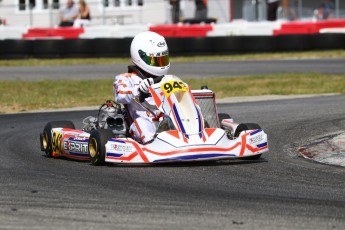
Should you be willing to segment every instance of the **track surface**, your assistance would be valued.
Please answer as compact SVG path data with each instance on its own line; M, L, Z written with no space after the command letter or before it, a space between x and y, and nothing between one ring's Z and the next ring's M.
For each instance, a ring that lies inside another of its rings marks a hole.
M200 62L190 63L172 63L171 68L169 72L174 74L183 78L194 77L219 77L230 76L251 75L260 74L289 73L312 72L327 73L332 74L345 72L345 59L304 59L302 60L275 60L253 61ZM22 67L0 67L0 80L10 79L15 80L32 80L55 79L106 79L113 78L117 74L127 72L126 65L120 64L114 65L86 65L56 66L44 66Z
M316 163L295 156L288 150L293 146L297 146L312 137L345 129L345 95L303 99L248 103L224 104L218 106L219 112L229 112L237 122L258 122L269 135L270 153L263 156L262 161L232 161L217 163L173 164L150 167L143 166L131 167L115 166L95 167L86 162L80 162L63 159L47 159L40 150L38 136L46 122L53 120L71 119L80 128L82 118L89 115L94 115L96 111L6 115L0 115L0 134L1 142L0 155L0 229L314 229L345 229L345 169Z
M184 164L165 165L150 167L143 166L129 167L117 166L93 167L87 162L80 162L63 159L47 159L39 150L38 136L46 122L54 120L70 119L80 128L82 118L89 115L94 115L95 111L7 115L0 115L0 136L1 140L0 161L0 229L199 229L345 229L345 168L318 164L295 156L291 151L294 147L304 144L309 138L345 129L345 95L304 99L219 105L219 112L229 112L237 122L258 122L269 135L270 153L263 156L261 161ZM177 75L189 77L229 76L263 73L299 72L344 73L344 59L330 60L293 60L220 62L180 63L173 64L171 72ZM47 79L87 79L108 78L125 71L124 65L105 65L97 66L31 67L0 67L0 79L34 80Z

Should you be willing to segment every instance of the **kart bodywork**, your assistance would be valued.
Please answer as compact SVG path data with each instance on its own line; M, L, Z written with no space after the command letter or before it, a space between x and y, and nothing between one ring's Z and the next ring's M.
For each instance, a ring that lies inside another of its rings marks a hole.
M48 156L57 157L62 156L82 160L90 160L95 165L100 165L106 162L117 163L154 163L184 161L203 161L239 158L248 159L257 159L264 153L268 151L267 134L255 123L236 124L228 114L218 114L215 102L215 96L213 92L207 89L197 90L191 90L188 85L173 75L167 75L160 82L153 85L149 89L157 107L164 115L159 117L156 122L157 132L152 142L143 144L132 139L128 132L130 121L123 106L109 101L100 108L98 117L88 117L83 121L85 125L83 130L76 130L72 122L64 121L48 122L41 135L41 148ZM142 105L150 111L149 107L143 99L138 99Z

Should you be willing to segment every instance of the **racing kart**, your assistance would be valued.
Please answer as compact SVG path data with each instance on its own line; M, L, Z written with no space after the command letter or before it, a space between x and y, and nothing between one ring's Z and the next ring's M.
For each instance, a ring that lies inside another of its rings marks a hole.
M76 129L72 121L54 121L46 124L40 136L41 150L45 152L47 157L66 157L81 160L90 160L93 165L102 165L106 163L151 163L197 161L207 161L229 159L259 159L262 154L268 151L267 135L257 123L246 123L238 124L226 113L217 113L214 93L205 87L199 90L191 90L189 86L175 75L167 75L159 79L155 79L155 83L148 88L156 106L161 112L160 116L156 116L155 123L157 130L154 138L151 142L143 144L134 140L129 133L129 127L132 122L126 111L126 107L114 101L109 100L101 106L96 117L90 116L83 120L84 127L80 130ZM140 93L136 101L146 109L149 114L152 110L145 99L148 95Z

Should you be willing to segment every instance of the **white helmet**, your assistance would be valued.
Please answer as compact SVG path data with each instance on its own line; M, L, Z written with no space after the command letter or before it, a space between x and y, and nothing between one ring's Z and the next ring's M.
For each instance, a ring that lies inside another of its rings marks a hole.
M130 49L131 56L133 63L146 72L150 74L155 76L159 76L166 75L170 67L169 54L167 45L164 37L154 32L148 31L137 34L132 41Z

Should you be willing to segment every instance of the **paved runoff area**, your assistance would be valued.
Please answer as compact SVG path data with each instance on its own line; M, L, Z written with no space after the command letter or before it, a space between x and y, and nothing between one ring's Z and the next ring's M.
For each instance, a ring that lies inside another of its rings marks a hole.
M321 163L340 166L345 166L345 132L338 133L333 133L323 136L311 139L309 143L297 149L298 154L303 157L307 159L313 160Z

